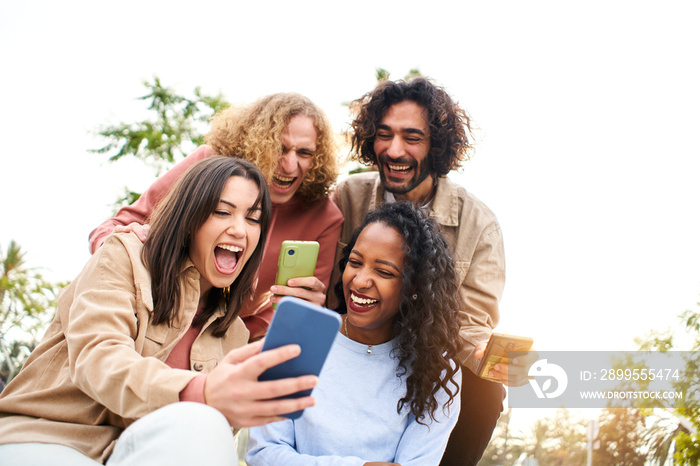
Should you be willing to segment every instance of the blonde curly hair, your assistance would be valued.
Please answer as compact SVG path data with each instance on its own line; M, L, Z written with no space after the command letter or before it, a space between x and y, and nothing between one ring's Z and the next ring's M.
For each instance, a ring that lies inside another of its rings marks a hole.
M262 171L269 183L277 167L278 159L282 152L281 135L293 116L300 115L311 117L317 132L316 149L312 165L297 191L300 197L308 201L317 201L327 196L338 175L338 165L337 148L333 131L330 123L324 112L306 97L296 93L277 93L262 98L247 107L230 107L213 116L211 122L211 130L205 137L206 142L220 155L239 157L253 163Z

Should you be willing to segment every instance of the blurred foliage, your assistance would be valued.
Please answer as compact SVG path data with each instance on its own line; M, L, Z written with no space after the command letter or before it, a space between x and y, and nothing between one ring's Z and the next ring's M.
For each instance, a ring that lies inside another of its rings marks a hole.
M538 459L540 466L557 465L584 465L586 461L586 422L582 419L573 416L570 411L563 409L558 409L545 434L549 447L542 452L543 454Z
M11 241L5 253L0 248L0 380L6 384L16 375L31 351L36 345L44 328L55 312L58 293L65 283L53 283L46 281L36 269L26 268L25 254L15 242Z
M174 90L163 85L158 77L154 77L152 81L144 81L143 85L147 90L147 94L137 99L147 102L150 117L142 121L101 126L96 133L107 141L104 146L90 152L109 155L109 161L113 162L128 156L141 160L155 169L156 175L160 175L196 147L204 143L204 137L209 129L209 121L213 115L230 106L221 93L213 96L202 93L201 88L197 86L191 96L180 95ZM115 203L115 210L125 205L130 205L140 197L140 193L125 188L125 192Z
M700 307L699 302L695 311L687 310L678 316L681 326L690 342L689 347L678 348L680 336L669 329L665 331L652 330L645 337L634 340L642 350L664 352L673 350L685 352L685 369L679 380L672 382L673 389L684 394L684 398L665 410L668 415L657 417L649 431L656 434L648 439L652 449L652 459L662 462L666 459L673 445L673 457L677 464L690 465L700 465L700 376Z
M159 78L154 76L152 83L144 80L143 84L147 90L147 94L137 99L148 102L148 109L153 118L138 122L104 126L97 133L108 141L103 147L92 151L96 153L109 155L109 161L115 161L127 156L131 156L156 166L161 171L186 155L183 145L202 145L210 118L217 112L230 106L221 93L211 96L203 94L200 87L195 88L193 96L189 97L177 94L173 89L163 86Z
M575 417L567 410L563 408L558 410L553 418L546 418L538 419L530 428L529 432L524 433L509 426L512 413L510 409L504 411L498 421L491 440L478 466L488 466L522 464L537 464L541 466L570 465L584 465L586 461L586 421Z
M376 79L378 83L384 82L389 80L390 76L390 72L384 68L376 68L375 73ZM414 78L419 77L424 77L424 75L420 72L419 68L413 68L402 78L406 81L409 81Z
M599 428L598 435L594 442L592 464L611 466L655 464L664 464L675 446L677 464L698 465L697 460L691 454L693 443L698 441L692 436L685 437L677 435L688 431L678 425L677 419L664 412L654 414L650 411L633 408L607 408L602 410L597 421ZM491 440L478 466L516 465L565 466L586 464L588 447L586 435L589 421L574 415L565 408L561 408L551 417L537 419L526 433L511 426L512 412L509 408L505 410L498 421ZM681 458L677 453L682 450L685 455Z
M646 445L644 417L641 410L632 408L607 408L600 414L598 439L601 447L593 451L593 464L616 466L644 466L647 456L642 449Z
M508 464L513 464L521 455L524 451L524 435L519 431L512 429L510 425L512 410L509 408L503 412L498 420L492 436L492 439L484 453L479 464L485 466L492 466Z

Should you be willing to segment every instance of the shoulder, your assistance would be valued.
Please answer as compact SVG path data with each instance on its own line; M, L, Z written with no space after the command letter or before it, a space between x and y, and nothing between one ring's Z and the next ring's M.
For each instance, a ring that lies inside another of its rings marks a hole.
M468 224L474 226L475 224L486 230L500 229L497 217L489 207L476 196L457 183L447 177L443 177L439 179L438 190L433 208L433 213L439 219L440 223L458 225Z
M141 243L134 233L113 233L108 236L103 244L90 258L80 273L62 292L59 299L59 308L67 310L70 306L62 305L67 301L71 302L77 296L87 291L99 290L105 292L125 291L132 294L144 289L150 290L150 276L140 259ZM100 293L92 297L101 302L106 299L113 299L113 295Z
M146 268L141 259L141 252L143 249L143 244L134 233L113 233L107 237L104 244L95 254L96 261L120 273L125 273L128 269L133 276L135 281L150 280L150 276Z
M207 145L200 145L200 146L175 165L170 171L180 174L184 173L188 168L194 165L200 161L217 155L215 150L211 146Z
M369 171L371 172L366 172L350 175L337 184L336 191L341 192L350 191L367 190L375 186L379 178L379 173L375 171Z
M339 207L341 211L347 217L350 210L362 205L368 204L376 197L381 185L381 181L378 172L374 171L350 175L338 184L330 197Z
M200 145L197 149L188 155L184 160L190 160L191 162L195 162L217 155L215 150L211 146L207 145Z

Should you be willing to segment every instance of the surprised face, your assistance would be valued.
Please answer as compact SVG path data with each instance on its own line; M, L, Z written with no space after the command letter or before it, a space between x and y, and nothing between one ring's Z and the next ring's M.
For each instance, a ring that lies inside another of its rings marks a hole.
M259 193L258 187L254 181L238 176L233 176L226 182L216 209L195 233L189 249L189 257L200 273L200 296L203 297L212 287L223 288L231 285L240 274L245 264L251 256L258 244L261 230L260 221L261 211L259 207L254 207Z

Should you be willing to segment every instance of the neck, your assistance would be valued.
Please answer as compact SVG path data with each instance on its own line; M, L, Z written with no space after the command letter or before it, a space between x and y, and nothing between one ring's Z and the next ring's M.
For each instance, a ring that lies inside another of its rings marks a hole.
M395 193L394 196L396 200L407 200L418 206L422 206L432 200L437 188L437 178L432 174L425 178L420 184L410 191L406 193L400 194Z
M348 318L348 314L344 314L342 327L340 331L348 338L358 343L368 345L371 349L371 346L377 345L388 342L392 339L392 335L384 332L377 331L369 332L360 328L354 327Z

